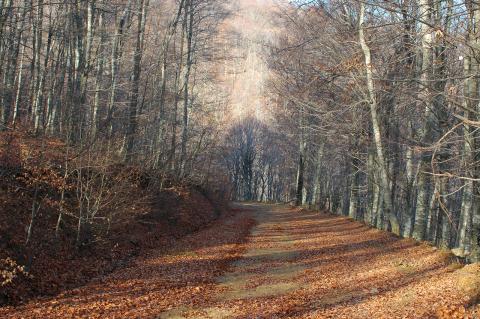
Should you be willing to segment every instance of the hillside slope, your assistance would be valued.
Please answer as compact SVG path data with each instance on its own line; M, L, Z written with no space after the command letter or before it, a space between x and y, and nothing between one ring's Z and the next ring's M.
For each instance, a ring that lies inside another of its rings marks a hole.
M67 289L80 286L94 278L103 276L120 267L124 267L136 256L151 248L161 249L170 245L172 241L200 229L217 218L225 208L223 201L197 186L183 185L167 182L161 191L151 173L134 166L94 162L85 163L83 154L72 156L73 152L61 141L53 139L43 140L16 132L0 135L0 305L21 303L35 296L54 295Z

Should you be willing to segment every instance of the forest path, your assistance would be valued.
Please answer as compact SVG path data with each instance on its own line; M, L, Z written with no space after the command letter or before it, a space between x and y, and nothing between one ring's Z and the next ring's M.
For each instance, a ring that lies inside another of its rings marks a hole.
M455 272L456 266L448 262L447 255L430 246L410 240L401 240L391 234L374 229L342 217L305 211L276 205L242 204L253 209L257 225L251 233L242 258L234 262L229 272L217 278L217 290L209 303L196 308L181 306L161 314L161 319L206 318L427 318L448 307L457 307L466 301L469 287L461 284L465 277ZM467 274L471 280L476 274Z
M154 251L139 259L129 268L120 270L105 278L57 297L37 300L16 308L0 308L0 318L160 318L164 319L205 318L429 318L442 307L462 305L467 299L469 286L478 273L466 273L449 264L445 254L427 245L408 240L401 240L389 234L341 217L295 209L280 205L236 204L236 214L223 217L208 228L175 242L168 251ZM256 225L247 235L254 218Z

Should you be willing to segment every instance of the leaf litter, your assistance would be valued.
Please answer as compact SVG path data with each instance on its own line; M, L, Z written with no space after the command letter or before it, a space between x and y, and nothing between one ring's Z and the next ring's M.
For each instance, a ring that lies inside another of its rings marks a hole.
M215 222L209 227L177 241L167 251L153 250L137 259L131 267L117 271L105 278L95 280L83 287L69 291L54 298L38 299L19 307L0 308L0 318L215 318L442 318L478 318L480 309L474 304L480 292L480 265L470 265L462 268L454 263L450 255L426 244L407 239L400 239L386 232L379 231L343 217L304 210L300 211L277 205L243 204Z

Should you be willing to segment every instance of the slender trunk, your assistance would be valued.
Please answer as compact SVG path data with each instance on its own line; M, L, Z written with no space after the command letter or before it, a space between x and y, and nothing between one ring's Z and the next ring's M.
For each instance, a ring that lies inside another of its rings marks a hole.
M413 186L414 179L413 166L413 148L409 144L407 147L405 159L406 159L406 163L405 167L406 171L406 175L404 189L406 206L405 204L405 213L403 223L403 237L407 238L412 236L413 226L413 209L412 205L413 191L414 193ZM409 128L411 125L409 122Z
M68 159L69 155L69 149L68 146L65 154L64 169L63 183L60 200L59 207L60 205L59 212L55 229L55 234L57 238L59 235L61 225L63 216L65 209L65 193L67 180L69 173Z
M112 47L112 51L110 64L111 82L109 103L108 103L106 120L105 121L109 131L110 137L113 133L112 119L115 112L115 107L116 97L118 86L118 74L120 70L121 44L125 29L128 24L130 17L130 12L132 0L129 0L120 18L117 26L113 40Z
M65 78L67 71L66 65L62 62L62 65L59 65L60 71L58 78L57 85L55 88L55 93L52 98L52 103L48 117L47 124L47 129L50 134L52 134L56 131L62 131L62 121L58 121L60 109L62 101L61 96L64 88L64 84ZM65 55L64 48L62 48L58 56L59 61L64 61Z
M129 106L129 120L126 135L126 152L125 159L128 163L132 160L135 141L135 135L137 124L137 108L139 93L139 86L141 70L141 65L143 53L143 46L145 25L147 12L148 0L139 0L137 30L136 46L134 56L134 65L132 75L132 89Z
M180 162L181 166L180 171L181 176L184 177L187 157L188 122L189 92L189 84L191 72L193 61L193 26L194 10L192 0L186 0L185 7L185 19L189 19L186 23L187 51L186 64L185 68L184 83L184 94L182 130L181 149L181 158Z
M0 78L2 78L2 89L0 92L0 131L3 131L7 126L11 110L11 103L14 78L16 56L15 52L10 52L10 57L7 57L7 65L4 65L4 60L7 53L7 48L14 46L12 42L12 38L13 34L9 36L4 33L5 24L13 24L12 20L12 16L10 13L12 9L13 2L12 0L8 0L4 3L1 3L0 8Z
M303 200L304 184L305 159L306 144L304 135L303 128L301 128L302 131L300 135L298 164L297 169L296 188L296 192L295 205L300 206ZM301 125L303 125L303 120L301 120ZM304 115L299 115L302 117Z
M459 230L457 240L457 245L463 253L470 253L470 238L472 223L472 214L474 198L473 196L474 186L474 182L468 179L465 183L462 195L462 200L460 216ZM475 96L475 88L472 81L475 81L471 75L471 58L467 55L464 59L464 74L466 78L463 85L464 95L463 105L466 110L470 110L475 107L472 102L471 97ZM474 177L474 172L469 167L474 161L474 149L475 142L472 137L473 130L468 124L463 124L464 146L463 150L464 154L464 164L467 169L467 173L469 177ZM466 118L474 119L473 115L471 111L465 111ZM467 34L467 42L469 36Z
M472 223L470 241L471 248L470 246L471 253L470 260L473 262L480 262L480 187L478 180L480 177L480 169L478 166L478 160L480 157L480 134L477 127L472 133L473 146L475 151L473 155L469 174L476 180L473 183L473 196L470 197L473 215L472 216ZM471 85L474 90L473 95L468 97L476 102L475 113L470 115L478 122L480 119L480 102L478 101L480 84L478 78L480 67L478 60L478 54L480 51L480 4L477 2L471 2L471 17L472 21L470 29L471 33L470 37L472 41L470 46L473 52L471 52L472 73L476 76L471 78L473 79Z
M458 244L457 245L463 252L468 253L470 252L470 238L472 222L472 206L473 202L472 198L473 194L473 181L467 181L463 190L462 199L461 211L458 236L457 240Z
M374 210L376 198L375 197L376 191L375 191L374 168L375 170L374 163L374 152L369 147L368 151L367 164L367 201L368 199L366 210L364 217L364 222L368 225L373 225L375 216Z
M358 206L359 200L359 182L360 184L359 167L360 163L358 159L358 153L355 152L353 155L354 157L351 162L352 162L352 169L350 189L349 216L350 218L357 219L358 215L359 205Z
M419 14L421 21L427 21L420 23L420 32L422 36L421 51L422 56L421 73L419 84L419 99L424 105L426 121L424 125L424 129L421 133L421 141L426 145L433 140L432 128L435 124L435 120L430 101L430 83L429 83L432 64L432 31L429 22L431 19L431 13L432 9L428 0L419 0ZM421 160L418 180L417 185L418 192L417 192L415 220L413 233L413 237L418 240L425 240L426 232L426 224L430 205L426 205L428 193L428 179L425 172L428 171L430 163L430 156L423 154Z
M174 100L171 132L170 151L169 157L170 167L173 173L176 173L177 165L176 156L177 140L177 124L179 96L181 92L179 92L180 88L180 77L182 73L183 69L184 41L186 25L185 27L186 22L185 18L182 27L182 32L180 42L180 46L178 58L179 61L177 67L175 75L174 90Z
M19 110L20 104L21 94L23 83L23 71L25 52L25 45L22 45L22 49L20 55L20 60L19 69L17 77L17 84L14 104L13 111L12 125L15 126L19 115Z
M426 238L426 234L428 210L429 204L427 207L427 201L428 193L426 187L427 187L426 182L426 175L420 172L418 176L416 187L417 187L416 210L414 228L413 233L413 237L418 240L422 240Z
M313 183L314 183L313 187L314 187L312 195L312 204L313 208L318 209L323 209L321 201L322 199L321 178L322 164L324 145L325 145L322 141L319 147L318 147L315 166L315 172L314 179Z
M25 246L28 246L31 242L34 229L36 222L37 217L41 204L39 198L39 190L40 186L38 182L35 183L34 193L32 201L31 213L29 227L28 225L26 237ZM43 163L45 147L45 139L42 139L42 142L40 154L40 159L39 163Z
M385 207L385 214L389 220L392 232L398 235L400 234L400 227L398 219L393 210L393 201L391 194L387 172L386 163L384 156L384 151L382 141L382 136L377 111L377 106L373 78L373 74L370 49L366 42L364 34L364 25L365 5L362 1L361 6L359 20L359 38L363 53L364 53L367 79L368 93L371 118L378 163L380 170L380 180L383 191Z
M98 127L98 116L100 105L100 101L103 89L103 80L105 60L105 49L107 39L106 28L105 22L104 13L100 13L99 18L99 24L101 29L100 42L99 56L97 58L96 70L95 85L95 93L94 98L93 107L91 111L91 136L94 137L96 136Z
M35 72L35 78L33 86L32 105L32 113L34 120L34 129L36 134L41 127L40 119L42 115L41 112L41 105L40 105L42 98L41 86L40 81L41 83L43 77L43 73L41 67L41 62L40 60L42 47L43 17L43 0L38 0L36 11L36 21L34 27L34 57L32 62L34 66Z
M166 89L168 77L167 73L168 63L168 54L171 42L177 30L178 23L180 20L185 0L181 0L178 6L178 10L176 15L169 27L169 31L163 42L162 49L162 62L161 77L160 92L158 116L158 124L156 140L153 144L155 157L155 161L154 166L157 167L160 165L160 155L163 151L161 148L163 144L166 127L165 101ZM177 82L178 80L178 75L176 72L175 79L175 93L178 88ZM176 102L177 104L177 97L175 97Z

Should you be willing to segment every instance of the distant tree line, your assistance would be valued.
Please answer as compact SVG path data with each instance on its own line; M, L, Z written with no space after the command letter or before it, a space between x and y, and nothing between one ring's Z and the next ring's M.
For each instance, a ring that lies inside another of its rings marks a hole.
M288 170L288 158L282 154L287 150L292 149L288 143L284 143L285 139L282 135L275 131L267 124L252 117L243 118L233 125L227 133L222 148L223 163L227 170L231 187L231 198L235 200L246 201L275 202L288 201L290 188L289 179L285 177L285 171Z

